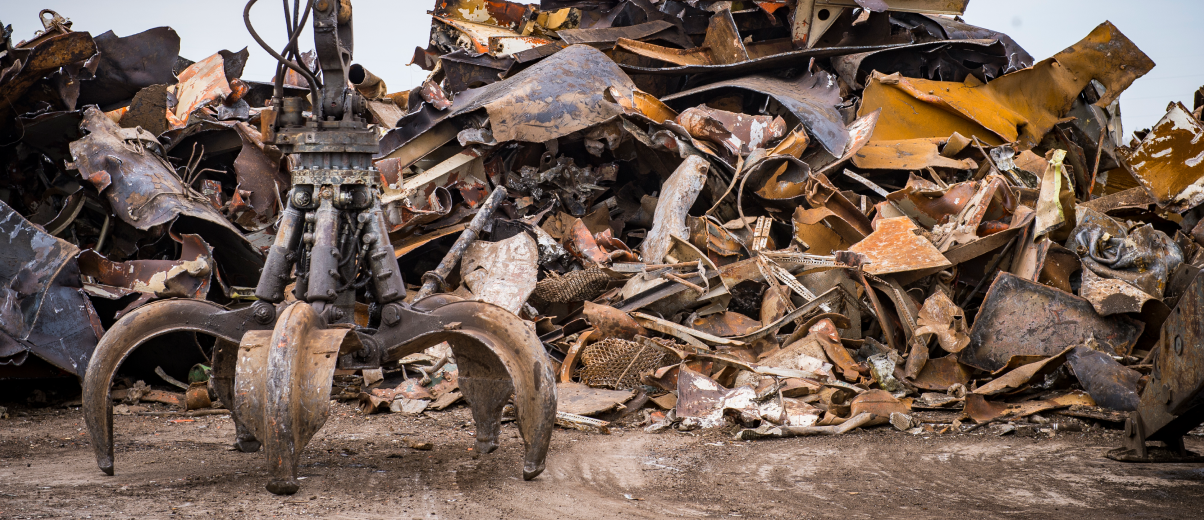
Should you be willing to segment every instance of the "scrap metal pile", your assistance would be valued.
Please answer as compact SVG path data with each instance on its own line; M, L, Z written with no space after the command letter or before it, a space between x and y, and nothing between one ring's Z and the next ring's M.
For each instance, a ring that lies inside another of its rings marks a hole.
M652 406L649 430L744 426L740 438L832 433L889 422L903 430L925 429L914 410L961 410L966 422L986 423L1048 412L1118 422L1148 397L1178 415L1190 409L1201 382L1160 373L1174 355L1198 364L1204 200L1204 90L1192 110L1173 102L1162 122L1125 143L1117 99L1155 64L1108 21L1059 54L1037 62L1005 34L960 22L967 1L843 0L545 0L537 6L494 0L439 0L432 12L430 45L416 50L413 63L431 72L420 87L395 93L361 67L349 74L380 130L379 168L391 241L410 290L407 302L434 292L497 304L529 321L557 366L563 424L605 428L579 415L614 417ZM248 53L222 51L195 63L178 56L179 39L169 27L125 37L74 32L56 14L36 38L14 45L7 28L0 60L1 203L0 370L13 375L33 356L79 376L105 326L137 306L162 298L194 298L245 306L271 242L294 165L260 135L261 113L272 86L240 78ZM421 411L431 394L410 382L361 394L368 410ZM306 79L288 71L289 92L308 92ZM361 326L379 322L379 309L363 304Z

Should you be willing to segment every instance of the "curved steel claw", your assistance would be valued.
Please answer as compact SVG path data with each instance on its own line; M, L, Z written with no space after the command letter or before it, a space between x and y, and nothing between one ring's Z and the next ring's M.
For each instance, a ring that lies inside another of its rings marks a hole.
M513 393L520 433L526 446L523 473L524 479L531 480L543 471L556 413L556 391L552 369L540 340L527 323L505 309L488 303L463 301L449 303L425 313L414 310L403 310L398 325L378 331L376 338L381 345L394 345L386 349L384 362L392 361L445 341L451 345L459 371L459 386L471 408L476 424L478 453L488 453L497 448L502 410ZM425 301L414 304L418 308L426 307Z
M308 303L297 302L284 309L273 331L251 331L245 334L240 345L235 382L234 408L255 437L264 443L271 479L266 487L270 492L280 495L295 493L299 488L296 471L299 456L308 442L328 419L331 387L336 363L339 355L359 350L362 346L352 328L322 328L324 321Z
M232 403L235 347L246 331L268 328L275 316L269 305L269 314L264 316L261 308L251 307L231 311L211 302L199 300L164 300L143 306L126 315L107 331L93 353L85 374L82 399L84 416L98 465L107 475L114 475L113 426L111 392L112 380L117 370L128 355L148 340L170 332L189 331L211 335L218 339L218 347L214 350L212 386L223 403ZM236 411L231 410L238 432L239 444L244 448L257 447Z

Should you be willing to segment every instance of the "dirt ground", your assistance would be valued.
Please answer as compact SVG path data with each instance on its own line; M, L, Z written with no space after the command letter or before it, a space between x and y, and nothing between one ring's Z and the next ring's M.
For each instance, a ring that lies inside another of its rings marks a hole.
M262 453L248 454L232 451L233 425L228 416L116 416L116 476L107 477L97 469L78 407L31 408L9 405L10 418L0 420L0 518L165 518L169 517L272 518L302 517L435 519L444 518L654 518L677 517L822 518L1074 518L1200 518L1204 507L1204 464L1127 465L1103 458L1103 452L1120 444L1120 432L1089 426L1083 432L1049 432L1046 426L1031 425L1001 437L997 426L971 432L913 435L881 427L840 437L819 437L735 442L731 430L650 434L637 427L616 428L610 436L558 429L554 434L546 471L533 482L521 480L521 442L512 423L504 425L502 449L475 459L472 421L466 406L417 417L388 414L366 416L342 403L303 455L303 486L297 495L282 498L266 492ZM433 443L429 452L408 448L409 440ZM1204 438L1192 436L1188 448L1204 451Z

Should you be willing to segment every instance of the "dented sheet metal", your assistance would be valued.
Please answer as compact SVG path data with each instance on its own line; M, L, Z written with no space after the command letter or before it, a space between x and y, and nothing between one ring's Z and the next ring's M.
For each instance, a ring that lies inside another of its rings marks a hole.
M1126 316L1100 317L1086 300L1053 288L1019 278L1009 273L1000 273L990 287L970 333L971 344L958 358L964 363L990 372L1006 365L1009 358L1020 355L1054 355L1068 346L1081 345L1091 337L1104 349L1117 355L1127 355L1144 328L1144 324ZM1032 312L1040 308L1045 312Z
M178 81L173 70L176 65L181 43L179 35L171 27L158 27L120 38L112 30L94 37L98 54L98 62L92 77L79 81L79 106L94 104L105 107L133 98L140 90L153 85L172 85Z
M1153 68L1154 63L1110 23L1104 22L1078 43L1031 68L1004 75L986 84L976 81L957 83L896 76L875 76L870 78L859 113L863 114L881 108L883 115L874 136L874 141L948 137L955 132L994 144L1016 141L1022 149L1032 148L1070 110L1075 98L1093 79L1105 85L1107 92L1095 105L1106 106L1116 99L1133 81Z
M867 273L878 275L917 271L925 272L943 269L951 264L930 241L918 233L919 229L907 217L880 219L877 229L862 241L850 247L849 251L864 254L869 260L869 265L865 267Z
M690 156L679 166L664 184L664 191L659 199L653 218L653 225L641 247L641 255L645 262L659 263L670 249L672 236L684 239L689 239L689 231L686 226L685 217L706 182L709 165L699 156Z
M1204 199L1204 125L1199 121L1180 103L1171 103L1166 114L1126 158L1133 175L1141 184L1160 204L1182 209L1198 206Z
M841 116L835 107L841 103L838 86L833 76L823 71L816 73L803 73L789 81L768 75L758 75L720 81L664 97L661 99L672 106L696 106L704 95L716 95L726 91L748 91L769 95L798 119L824 148L835 157L844 152L849 137Z
M220 101L231 95L232 91L226 76L223 55L218 53L192 65L180 73L179 83L172 89L177 102L174 112L168 114L172 128L181 128L188 124L191 114L200 107Z
M4 283L0 287L0 364L24 364L29 352L72 374L82 376L99 338L103 333L100 322L83 290L75 257L79 250L68 242L45 233L25 219L9 206L0 201L0 279Z
M212 247L197 235L184 234L180 237L182 241L179 261L161 260L136 260L125 262L113 262L92 250L83 251L78 258L80 272L100 284L142 293L148 293L160 298L188 298L203 299L207 297L210 288L213 271Z
M599 124L623 113L620 106L605 99L604 93L609 86L615 88L627 96L635 85L612 61L599 51L586 45L573 45L543 60L511 77L483 88L466 106L454 108L453 117L484 108L489 114L494 137L500 141L542 142ZM590 71L586 75L579 71Z
M82 129L88 135L70 145L73 159L82 176L89 180L109 201L117 217L142 231L168 222L180 215L195 217L229 229L242 236L229 222L200 195L184 185L164 158L148 150L138 134L119 127L93 106L85 109Z
M852 156L852 163L859 168L872 169L907 170L920 170L930 167L966 170L977 169L978 165L973 159L951 159L940 154L940 147L946 143L946 139L929 138L897 141L875 141L868 143Z
M461 276L477 299L497 305L517 315L523 304L534 290L537 279L538 248L534 239L524 233L520 233L501 242L474 242L468 246L461 263Z

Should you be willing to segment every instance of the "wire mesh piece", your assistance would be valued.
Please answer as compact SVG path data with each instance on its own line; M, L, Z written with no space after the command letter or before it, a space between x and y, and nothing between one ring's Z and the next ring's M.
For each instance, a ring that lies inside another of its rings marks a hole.
M589 386L621 390L634 388L640 385L640 373L663 366L666 351L653 342L640 343L614 338L608 338L587 346L581 354L582 368L579 372L581 382Z
M584 270L570 272L564 275L549 273L548 277L536 284L533 295L540 300L550 303L562 303L591 300L604 292L610 280L609 276L597 265Z

